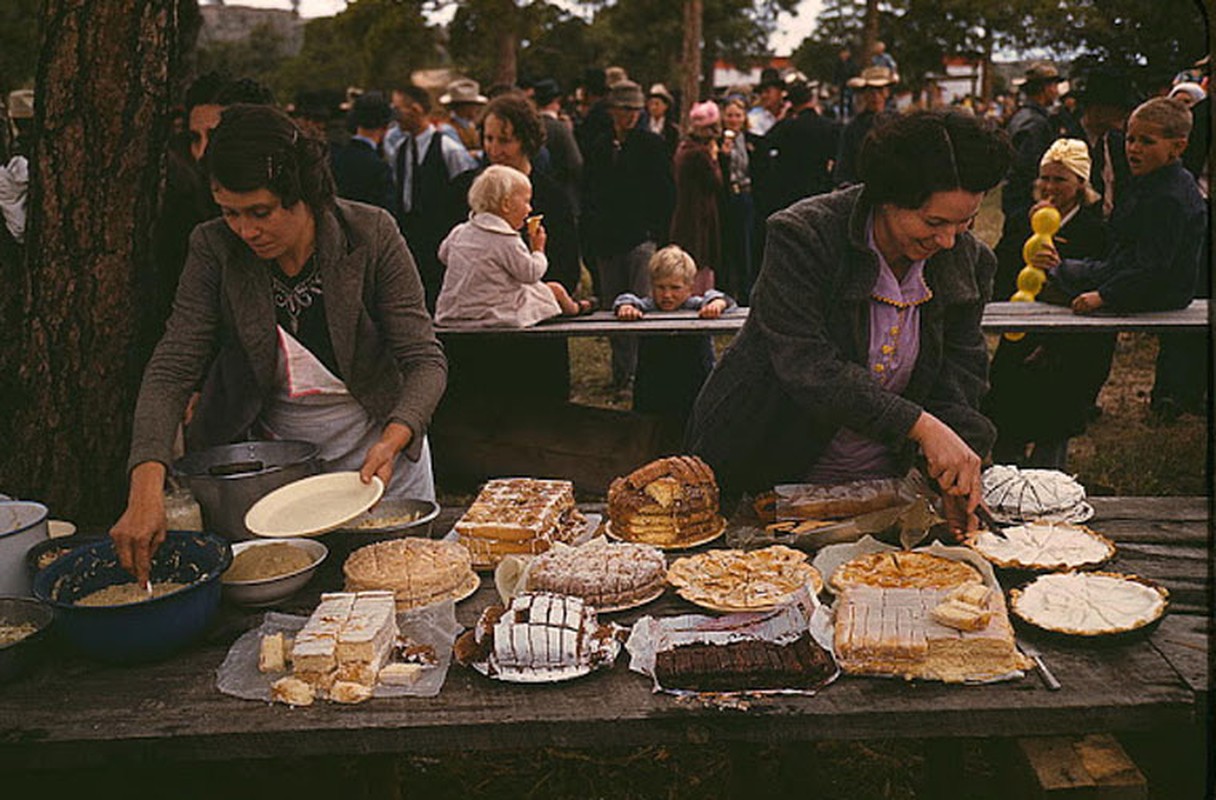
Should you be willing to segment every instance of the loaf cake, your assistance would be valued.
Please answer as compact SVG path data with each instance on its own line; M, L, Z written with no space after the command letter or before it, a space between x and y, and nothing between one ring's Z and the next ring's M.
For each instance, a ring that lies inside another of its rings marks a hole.
M1028 667L1030 663L1018 653L1002 595L991 590L982 599L982 611L988 614L987 622L973 630L960 630L933 620L934 610L949 602L952 590L939 588L888 588L869 586L853 586L843 591L835 609L834 642L837 660L845 673L939 680L950 683L991 680Z
M292 677L310 686L315 696L328 698L336 687L338 701L348 702L369 697L380 669L385 663L399 634L392 592L384 591L354 593L326 593L304 627L296 636L291 649ZM299 690L298 686L292 683L283 685L284 700L288 689ZM350 684L366 687L366 697L357 687Z
M651 546L622 542L607 542L601 538L581 546L554 548L536 558L529 568L527 586L531 591L545 591L576 596L597 609L626 606L653 598L664 590L666 579L666 562L662 552Z
M696 456L676 456L659 459L643 466L626 476L615 479L608 488L608 511L613 534L623 540L665 547L679 547L706 541L722 530L724 524L719 513L719 491L712 469Z
M470 553L474 566L478 568L492 568L506 555L543 553L556 541L571 543L586 526L586 520L575 506L573 484L569 481L526 478L492 479L485 484L476 499L454 527L459 541Z
M655 654L655 676L664 688L700 691L729 691L771 689L815 689L836 671L828 653L816 643L807 632L793 641L784 644L756 639L747 639L726 643L686 643Z
M610 626L599 626L594 610L580 598L544 592L526 592L514 597L506 607L492 606L483 613L477 624L458 639L454 651L460 663L480 665L487 674L520 681L558 680L586 673L599 664L612 661L619 649Z
M383 590L391 593L399 610L420 607L458 596L467 591L478 580L472 569L469 551L457 543L413 537L407 537L374 543L356 550L344 564L345 587L348 592Z

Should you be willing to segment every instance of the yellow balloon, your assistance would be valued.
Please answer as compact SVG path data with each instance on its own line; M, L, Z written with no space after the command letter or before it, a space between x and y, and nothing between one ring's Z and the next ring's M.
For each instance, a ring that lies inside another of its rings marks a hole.
M1022 340L1025 336L1025 332L1008 332L1004 334L1004 338L1009 341L1014 342Z
M1040 292L1046 281L1046 276L1043 270L1031 265L1026 265L1019 273L1017 277L1017 288L1022 291L1029 293L1033 296Z
M1041 235L1048 236L1054 235L1059 229L1061 224L1061 217L1059 211L1055 208L1051 206L1045 206L1035 211L1031 218L1031 225L1034 232Z
M1035 302L1035 295L1027 291L1019 290L1012 295L1010 299L1011 302Z
M1028 265L1032 264L1034 256L1046 245L1051 243L1051 237L1038 234L1035 234L1028 238L1025 243L1022 252L1023 262Z

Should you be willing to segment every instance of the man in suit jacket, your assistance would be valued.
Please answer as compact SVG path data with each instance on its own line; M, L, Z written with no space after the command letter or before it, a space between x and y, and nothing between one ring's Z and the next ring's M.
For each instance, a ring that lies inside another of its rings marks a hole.
M375 205L392 212L394 208L394 195L391 169L381 156L381 145L391 117L391 108L379 92L368 92L356 99L351 115L356 132L345 145L334 146L331 150L331 164L339 197Z
M791 107L783 119L775 125L766 137L766 145L772 160L771 175L773 210L781 209L803 198L831 191L831 174L837 151L839 135L839 124L822 116L816 108L815 85L800 81L788 86L787 95Z

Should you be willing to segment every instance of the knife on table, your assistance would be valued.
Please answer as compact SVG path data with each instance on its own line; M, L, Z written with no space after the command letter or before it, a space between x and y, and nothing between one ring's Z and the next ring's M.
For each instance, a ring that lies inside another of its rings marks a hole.
M1020 650L1034 662L1036 669L1048 690L1055 691L1061 689L1061 685L1055 677L1042 659L1041 654L1037 647L1024 641L1019 639L1017 643Z

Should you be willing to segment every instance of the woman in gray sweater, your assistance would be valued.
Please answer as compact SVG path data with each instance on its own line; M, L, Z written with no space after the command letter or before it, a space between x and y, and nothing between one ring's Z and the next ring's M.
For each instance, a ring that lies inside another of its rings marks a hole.
M990 293L996 259L969 231L986 192L1001 182L1010 160L1005 134L970 115L918 111L871 132L860 153L861 186L803 200L769 217L764 262L754 290L749 319L698 395L688 432L688 447L713 466L726 492L759 491L786 482L832 483L902 475L919 454L945 494L947 513L956 532L976 525L971 512L981 498L980 465L994 438L994 426L977 411L987 385L987 352L979 320Z
M166 522L162 491L175 433L194 391L201 385L201 395L186 428L187 448L214 446L252 438L302 439L317 444L329 470L359 470L364 483L377 475L386 485L386 496L434 497L426 429L446 382L446 363L425 308L419 275L391 216L376 207L335 199L324 144L305 137L285 114L268 106L237 105L227 108L212 135L205 158L221 218L195 228L167 328L147 366L137 402L130 458L130 491L127 509L111 531L122 565L146 581L151 556L165 536Z

